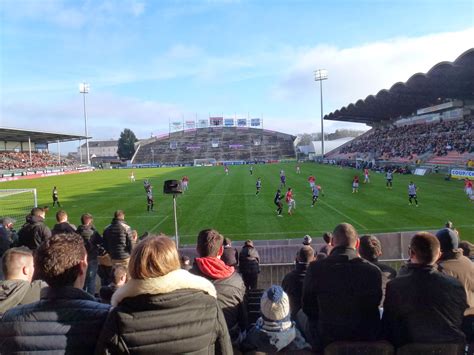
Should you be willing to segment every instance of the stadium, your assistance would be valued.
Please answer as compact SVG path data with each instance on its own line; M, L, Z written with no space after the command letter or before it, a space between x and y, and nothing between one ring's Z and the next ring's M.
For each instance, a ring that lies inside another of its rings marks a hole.
M61 142L86 141L94 137L5 127L0 128L0 217L15 219L15 229L20 230L31 208L47 206L45 222L51 229L56 224L55 213L61 209L65 210L71 223L78 224L83 214L92 213L96 229L101 232L108 228L116 210L123 210L128 225L144 240L148 235L163 234L174 238L180 253L192 259L199 257L195 242L201 230L211 227L230 239L239 250L251 241L260 254L259 290L278 284L292 269L305 237L317 252L325 247L324 234L343 222L351 223L360 235L375 235L384 253L379 258L398 270L411 255L409 249L413 235L420 230L435 233L446 225L456 230L461 241L474 242L474 197L467 184L474 179L474 47L461 54L452 62L441 62L390 87L325 115L325 121L366 123L370 128L367 132L314 159L298 153L295 135L263 128L263 118L213 117L208 119L170 122L170 132L137 141L132 159L110 165L90 155L91 165L72 157L66 158L60 154ZM261 315L259 302L262 292L249 293L249 320L254 324ZM437 353L453 354L459 344L441 344ZM287 209L284 197L291 187L296 204ZM278 211L277 191L282 194L283 213ZM315 176L317 197L308 179ZM50 153L49 146L57 144L59 154ZM187 190L181 185L185 176L190 185ZM347 344L346 353L359 353ZM416 190L407 190L412 183ZM472 257L472 248L465 255Z

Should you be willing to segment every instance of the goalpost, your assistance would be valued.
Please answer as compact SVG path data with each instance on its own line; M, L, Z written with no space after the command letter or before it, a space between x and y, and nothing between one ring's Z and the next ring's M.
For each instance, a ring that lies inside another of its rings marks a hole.
M36 189L0 189L0 218L6 217L10 217L17 220L17 225L23 224L26 215L29 214L32 208L37 207L37 193Z

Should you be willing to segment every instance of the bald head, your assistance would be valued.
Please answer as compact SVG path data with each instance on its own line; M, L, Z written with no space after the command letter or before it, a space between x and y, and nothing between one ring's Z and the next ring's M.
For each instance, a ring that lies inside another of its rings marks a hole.
M33 256L31 251L27 248L23 247L17 248L12 248L6 251L3 256L2 261L2 267L4 275L6 280L23 280L31 282L33 276L34 270Z
M358 239L358 234L354 227L350 224L346 223L341 223L335 228L332 234L332 245L335 247L343 247L356 248L357 243Z

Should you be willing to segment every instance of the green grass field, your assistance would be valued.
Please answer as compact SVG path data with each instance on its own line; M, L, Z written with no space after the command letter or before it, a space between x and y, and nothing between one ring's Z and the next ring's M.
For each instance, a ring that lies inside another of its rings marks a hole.
M280 239L301 237L306 234L318 236L323 232L332 230L339 222L348 222L354 225L360 233L370 233L400 231L411 231L441 228L447 220L452 220L464 239L474 241L474 204L468 201L464 193L462 181L445 181L442 175L432 175L423 177L394 175L394 190L386 190L384 175L372 173L370 185L360 184L359 194L351 194L351 184L354 174L359 173L362 182L362 172L353 170L307 163L302 165L302 174L297 176L294 164L255 165L253 177L249 173L249 166L231 166L229 175L225 176L223 167L135 169L136 183L129 182L130 170L113 170L11 182L0 184L0 189L15 188L38 188L38 206L52 205L51 190L57 185L62 208L68 212L70 221L77 225L81 214L88 211L94 215L96 225L100 231L109 223L116 209L123 209L126 214L126 221L141 234L146 231L174 235L172 196L162 194L163 181L189 175L189 191L178 197L178 219L181 242L187 244L194 243L198 231L205 228L215 228L223 234L236 240L249 239ZM279 183L279 169L284 169L287 176L287 185L293 188L297 207L293 216L288 216L284 204L284 218L276 217L273 198ZM317 184L321 185L325 193L314 208L310 208L311 200L311 191L306 180L310 174L315 174ZM142 182L146 177L150 180L154 188L155 212L146 213L146 197ZM418 187L419 208L408 205L407 185L412 179ZM51 208L46 220L49 227L54 225L56 208ZM255 184L257 177L261 177L263 186L260 195L255 197ZM0 198L0 215L8 213L2 203ZM15 226L19 229L22 221Z

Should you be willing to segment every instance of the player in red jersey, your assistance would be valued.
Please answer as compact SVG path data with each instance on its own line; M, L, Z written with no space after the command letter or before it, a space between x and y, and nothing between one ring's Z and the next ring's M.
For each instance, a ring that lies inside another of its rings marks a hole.
M292 188L290 187L287 192L285 196L285 201L287 202L288 206L288 214L291 215L292 215L292 211L296 208L296 203L294 199L293 200L293 195Z
M183 176L181 181L182 183L182 188L183 192L188 190L188 186L189 178L187 176Z
M359 179L358 175L355 175L352 182L352 193L358 193L359 183Z
M313 189L313 188L315 185L315 177L312 175L311 175L308 177L308 181L311 189Z
M464 188L467 195L469 199L472 199L473 193L473 182L470 180L466 178L464 182Z

